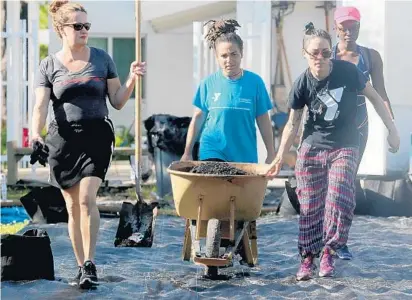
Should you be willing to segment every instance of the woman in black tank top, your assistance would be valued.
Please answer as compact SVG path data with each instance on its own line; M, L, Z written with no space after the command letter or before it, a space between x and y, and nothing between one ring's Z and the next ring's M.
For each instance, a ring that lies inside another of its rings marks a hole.
M380 53L373 49L361 46L356 43L359 35L361 13L354 7L340 7L335 10L334 18L335 20L335 26L338 37L338 43L333 49L333 57L336 59L345 60L354 63L368 78L372 80L372 85L384 101L386 106L390 112L393 120L394 117L388 97L386 92L383 73L383 65ZM358 126L361 134L360 147L360 153L359 164L365 149L368 136L368 121L366 105L364 97L359 97L359 106L357 116Z
M393 120L394 117L386 91L384 81L382 60L380 55L376 50L358 45L356 42L359 36L360 22L360 12L354 7L340 7L335 10L334 16L335 26L338 37L338 42L333 48L333 58L339 60L345 60L355 64L358 68L369 80L372 79L372 85L384 101L385 105L389 111ZM359 156L357 170L361 162L367 144L369 127L368 114L364 95L358 95L358 108L356 120L359 131ZM352 255L349 251L346 245L337 251L338 256L343 259L351 259Z

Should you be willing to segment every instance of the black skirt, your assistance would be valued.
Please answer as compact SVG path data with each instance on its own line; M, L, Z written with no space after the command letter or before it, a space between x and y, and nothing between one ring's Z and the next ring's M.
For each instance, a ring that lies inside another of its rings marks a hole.
M50 184L62 189L66 189L71 187L78 183L82 178L89 177L100 177L104 182L108 168L110 165L114 148L115 137L113 124L109 118L102 119L86 120L79 122L51 122L45 141L49 148L49 156L48 161L50 169L50 173L49 180Z

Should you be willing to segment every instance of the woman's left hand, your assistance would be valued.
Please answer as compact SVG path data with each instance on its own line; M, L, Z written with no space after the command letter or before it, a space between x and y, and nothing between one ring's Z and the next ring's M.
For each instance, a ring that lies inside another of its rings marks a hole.
M282 167L284 158L281 156L277 156L270 165L267 171L266 176L271 179L275 178L275 177L280 171Z
M145 75L146 71L146 62L139 62L135 61L131 63L130 70L130 77L133 79L135 79L139 76L141 76Z

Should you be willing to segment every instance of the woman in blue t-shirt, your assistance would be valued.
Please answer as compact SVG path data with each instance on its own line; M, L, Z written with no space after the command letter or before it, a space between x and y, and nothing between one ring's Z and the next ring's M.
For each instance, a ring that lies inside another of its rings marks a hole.
M315 266L314 259L320 255L320 264L319 277L334 276L334 257L336 250L346 245L348 235L352 222L355 205L355 179L359 154L359 131L356 123L357 95L362 93L369 99L389 131L388 140L391 152L398 151L400 142L398 132L382 99L355 65L349 62L338 60L331 60L331 37L325 30L315 29L311 22L306 27L303 43L303 55L307 59L309 67L294 83L289 98L290 115L284 131L278 152L268 171L268 176L273 177L279 172L285 156L294 140L301 121L304 107L308 107L308 117L305 123L301 144L299 148L295 171L297 183L296 191L300 205L299 232L298 247L302 260L297 275L297 280L307 280L312 277Z
M208 21L211 25L206 36L210 48L214 49L220 70L209 76L200 83L193 101L195 107L193 116L188 131L185 150L182 160L191 160L193 147L200 134L199 159L206 160L251 163L258 163L256 127L256 122L267 150L266 162L269 163L273 160L275 155L271 123L268 112L272 106L265 84L259 75L241 68L241 62L243 54L243 41L235 32L239 25L236 20L222 20L218 21Z

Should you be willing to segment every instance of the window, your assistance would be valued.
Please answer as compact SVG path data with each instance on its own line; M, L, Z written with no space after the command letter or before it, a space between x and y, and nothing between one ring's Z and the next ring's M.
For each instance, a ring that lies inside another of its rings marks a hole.
M108 39L106 38L89 38L88 41L88 45L93 47L102 49L108 52Z
M123 84L127 78L129 71L131 62L135 60L135 38L94 37L90 37L88 41L88 45L94 47L102 49L106 51L112 58L116 66L121 83ZM141 38L141 53L142 61L146 60L146 42L145 38ZM143 76L142 83L142 98L145 98L145 92L146 80ZM130 98L135 98L134 90Z

